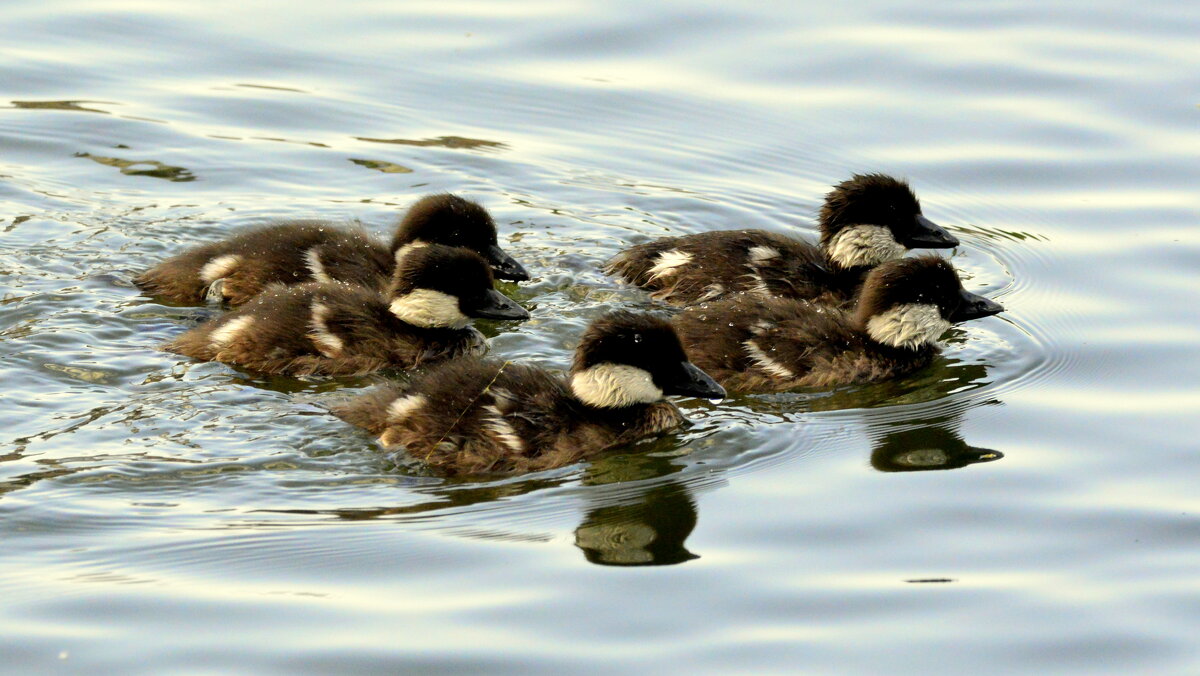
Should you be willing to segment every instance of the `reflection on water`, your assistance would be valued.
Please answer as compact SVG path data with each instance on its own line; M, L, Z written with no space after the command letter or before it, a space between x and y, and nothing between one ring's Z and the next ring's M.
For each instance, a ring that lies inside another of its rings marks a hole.
M441 136L434 138L417 140L396 138L392 139L361 137L355 137L356 140L377 143L403 145L421 147L440 147L452 149L500 149L507 148L506 144L500 142L454 136Z
M639 481L643 487L630 491L616 500L600 500L595 493L588 493L596 503L588 506L582 522L575 530L575 544L591 563L614 566L649 566L672 565L700 558L685 547L685 541L697 525L697 507L687 485L676 481L649 481L680 472L683 466L668 458L652 455L601 459L588 469L583 480L585 485L602 485L615 481Z
M871 456L871 465L881 472L896 472L957 469L971 464L995 461L1004 457L1002 453L992 449L970 446L963 440L958 431L962 421L958 415L940 419L926 419L921 426L917 427L901 422L886 423L870 428L872 436L876 435ZM890 431L888 427L899 428Z
M669 483L646 490L633 504L608 505L590 510L575 532L575 545L581 549L589 562L602 565L630 566L673 565L700 557L686 549L685 542L696 526L697 518L695 503L685 488Z
M80 104L99 104L116 105L112 102L98 101L76 100L50 101L14 101L11 102L15 108L30 109L40 109L74 111L99 113L102 114L111 114L107 111L88 107Z
M351 158L350 161L354 164L386 173L411 173L412 169L396 164L389 162L378 160L359 159Z
M175 182L185 182L192 181L196 178L189 169L181 167L168 165L154 160L130 160L114 157L99 156L84 152L75 153L75 157L86 158L103 165L119 168L122 174L137 176L147 176L164 179Z

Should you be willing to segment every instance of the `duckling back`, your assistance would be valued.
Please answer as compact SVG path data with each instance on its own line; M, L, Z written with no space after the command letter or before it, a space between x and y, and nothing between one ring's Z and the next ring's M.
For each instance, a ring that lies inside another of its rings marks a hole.
M236 305L244 304L271 284L299 284L312 281L324 282L337 281L378 288L387 282L393 263L387 246L358 227L343 227L320 221L297 221L270 225L249 230L222 241L198 246L158 264L133 281L147 294L180 304L201 304L209 297Z

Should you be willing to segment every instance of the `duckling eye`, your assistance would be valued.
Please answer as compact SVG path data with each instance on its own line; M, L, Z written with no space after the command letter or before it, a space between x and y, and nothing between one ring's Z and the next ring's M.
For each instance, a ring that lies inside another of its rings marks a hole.
M633 337L633 341L635 344L639 344L643 342L643 336L640 334L634 334Z

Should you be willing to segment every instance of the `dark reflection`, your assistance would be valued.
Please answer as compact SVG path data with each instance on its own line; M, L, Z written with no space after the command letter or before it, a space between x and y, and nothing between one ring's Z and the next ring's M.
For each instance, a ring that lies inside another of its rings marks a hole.
M97 156L85 152L75 154L76 157L86 158L103 165L119 168L122 174L138 176L147 176L164 179L174 182L189 182L195 180L195 176L186 168L168 165L152 160L146 160L138 161L112 157Z
M726 403L746 408L756 415L773 414L783 420L800 422L806 413L860 409L884 409L898 406L964 399L978 401L978 391L992 383L988 375L988 365L975 362L962 362L942 356L928 367L898 380L842 387L831 391L819 388L799 389L786 393L762 395L739 395L731 397ZM957 339L952 335L949 341Z
M89 112L103 114L110 114L109 111L85 107L81 105L86 103L109 104L116 105L111 102L79 100L63 100L59 101L10 101L15 108L28 109L40 109L59 110L83 112Z
M412 173L413 169L389 162L377 160L361 159L350 158L351 163L385 173Z
M643 453L635 455L603 457L589 465L582 483L589 486L621 483L632 486L632 482L643 481L646 485L619 497L610 497L604 493L589 493L589 498L595 496L575 534L575 545L580 548L589 562L601 565L624 566L674 565L700 557L685 548L685 541L695 528L698 518L695 502L688 488L679 481L653 481L682 471L683 465L664 455Z
M655 486L638 495L633 503L598 506L588 511L582 523L575 531L575 545L580 548L589 562L601 565L620 566L670 565L700 558L686 549L685 542L696 526L697 520L696 506L688 490L679 484L669 483Z
M697 509L689 489L681 482L660 478L683 471L685 466L664 455L654 453L661 447L675 448L675 442L660 440L640 447L639 453L603 456L595 459L587 466L579 483L590 488L582 493L588 503L582 523L575 529L575 543L589 562L602 565L629 566L671 565L699 558L685 547L685 542L697 524ZM416 517L427 513L449 511L495 502L549 489L563 487L575 481L575 476L512 481L504 483L457 480L417 489L427 500L402 506L301 510L259 510L266 512L297 514L329 515L348 520L367 520L388 517ZM485 539L527 540L540 541L548 538L474 529L456 532L460 535Z
M304 145L321 148L329 148L330 146L324 143L307 141L294 140L278 137L251 137L252 139L283 143L287 143Z
M358 140L369 142L425 147L441 147L453 149L498 149L507 148L506 144L499 142L455 136L442 136L434 138L416 140L404 139L387 139L363 137L354 137Z
M877 441L871 456L871 464L875 469L885 472L897 472L956 469L972 464L997 460L1003 458L1003 454L995 450L968 445L954 429L937 425L923 427L891 433Z
M876 469L883 472L900 472L955 469L978 463L995 461L1004 457L1002 453L992 449L972 446L964 441L958 431L966 409L953 409L938 416L917 420L904 420L867 422L868 433L874 441L870 464ZM983 403L999 403L993 400Z
M309 93L303 90L275 85L269 85L245 83L237 83L237 87L269 90L299 93Z
M951 395L981 388L991 383L987 371L987 364L960 362L942 356L928 367L901 379L857 387L846 388L835 391L828 396L813 400L811 410L818 411L886 407L935 401L945 399ZM946 343L953 343L961 334L953 334L946 337Z

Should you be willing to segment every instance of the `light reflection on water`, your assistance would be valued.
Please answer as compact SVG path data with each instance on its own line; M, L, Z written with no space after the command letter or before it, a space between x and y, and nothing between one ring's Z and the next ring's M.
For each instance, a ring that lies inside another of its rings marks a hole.
M1196 620L1197 358L1196 124L1200 17L1190 5L798 6L359 2L348 12L308 3L282 13L266 6L55 2L14 4L0 29L7 74L0 88L0 373L0 526L1 647L10 670L44 671L64 663L89 671L376 671L412 668L538 672L599 668L850 672L1194 670ZM316 216L385 231L417 195L449 189L482 200L535 280L506 288L535 314L521 326L482 325L497 354L563 369L586 321L613 306L656 307L598 272L599 263L630 242L718 228L756 227L809 236L822 193L853 170L907 175L932 220L949 225L964 244L951 254L969 289L997 298L1010 312L953 330L935 366L897 383L683 404L694 427L575 467L505 480L439 480L386 454L323 410L372 379L292 380L185 361L153 349L212 312L148 302L129 283L136 272L180 248L273 218Z

